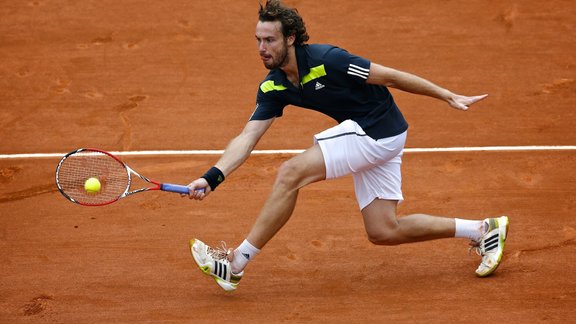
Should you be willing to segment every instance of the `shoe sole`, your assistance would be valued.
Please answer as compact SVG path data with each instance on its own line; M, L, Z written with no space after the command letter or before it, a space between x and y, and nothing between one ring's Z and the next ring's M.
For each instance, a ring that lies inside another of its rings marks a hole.
M223 289L228 292L236 290L236 285L227 282L218 277L213 274L212 273L209 266L207 265L202 265L196 257L193 250L193 247L196 241L196 239L189 241L190 251L192 256L202 273L214 279L219 286Z
M507 216L503 216L498 218L499 236L499 243L501 247L501 252L496 263L494 267L491 268L488 272L480 274L476 273L478 277L486 277L492 274L498 267L503 257L505 246L505 242L507 238L507 235L509 231L509 220ZM505 227L500 225L501 224L501 220L505 221L506 225Z

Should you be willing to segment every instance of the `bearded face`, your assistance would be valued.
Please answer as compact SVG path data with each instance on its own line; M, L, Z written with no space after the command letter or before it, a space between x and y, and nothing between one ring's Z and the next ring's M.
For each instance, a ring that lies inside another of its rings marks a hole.
M281 29L282 27L280 21L268 22L263 22L259 21L256 27L256 39L259 53L265 67L270 70L283 67L287 64L289 59L288 52L288 48L289 46L286 39L283 35Z

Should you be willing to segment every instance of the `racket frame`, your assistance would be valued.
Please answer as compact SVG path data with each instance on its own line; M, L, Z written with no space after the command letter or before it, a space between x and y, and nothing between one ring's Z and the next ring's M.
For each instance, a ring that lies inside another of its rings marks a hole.
M108 205L128 196L141 192L155 190L159 190L184 194L189 194L189 190L187 186L165 183L161 183L150 179L140 174L131 168L124 162L114 155L108 152L94 148L81 148L70 152L63 156L59 162L56 171L56 184L61 194L66 198L72 202L84 206L103 206ZM98 154L98 153L106 155L112 158L123 167L127 174L127 185L123 193L118 196L114 199L101 203L87 203L78 201L68 195L62 187L61 187L58 175L61 167L64 161L71 156L82 152L92 152ZM135 175L146 182L151 184L154 186L141 188L129 191L132 183L132 175Z

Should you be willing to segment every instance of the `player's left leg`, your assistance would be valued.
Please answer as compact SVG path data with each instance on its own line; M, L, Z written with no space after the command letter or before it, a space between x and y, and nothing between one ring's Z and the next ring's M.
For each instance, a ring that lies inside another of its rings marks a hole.
M361 210L364 219L365 227L369 239L372 243L380 245L392 245L445 238L454 237L455 233L455 222L453 218L447 218L421 214L414 214L399 218L396 215L397 200L374 199L369 205Z
M373 151L380 153L377 149L383 148L385 154L392 152L396 153L381 163L353 173L356 197L364 219L366 231L371 242L382 245L392 245L450 237L455 237L455 220L451 218L438 217L422 214L416 214L397 218L396 209L399 201L403 200L401 167L404 141L399 138L385 138L378 141L379 146ZM478 222L478 231L480 228L480 222ZM479 237L482 232L477 232Z
M438 239L456 237L471 238L475 250L482 258L481 262L476 271L476 276L485 277L493 273L498 267L502 260L506 240L508 235L509 221L507 215L496 218L488 218L482 221L476 220L466 220L434 216L422 214L414 214L398 218L396 216L397 201L391 200L376 199L362 210L366 231L371 242L378 245L393 245Z

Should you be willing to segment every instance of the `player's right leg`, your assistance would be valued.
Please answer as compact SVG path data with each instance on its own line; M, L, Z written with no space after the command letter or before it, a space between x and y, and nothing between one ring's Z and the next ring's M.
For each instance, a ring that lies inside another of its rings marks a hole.
M316 144L304 152L295 156L282 164L279 169L276 179L271 192L250 232L247 239L254 247L260 249L281 229L291 216L295 206L299 189L311 183L326 179L326 172L324 159L320 146Z
M315 144L313 147L283 163L279 170L273 189L252 228L245 242L250 243L239 246L233 253L219 249L212 248L198 240L190 241L191 251L197 264L204 273L211 276L224 289L228 291L235 290L243 274L243 269L252 258L250 251L258 251L280 230L290 217L294 209L299 189L307 184L325 179L325 169L323 156L319 146ZM248 251L241 250L244 245L250 245ZM243 253L249 253L248 257L244 257Z

